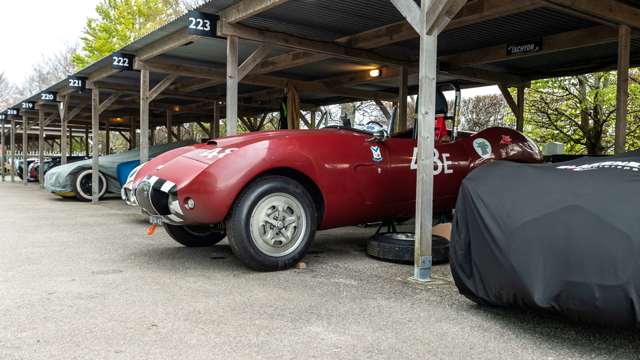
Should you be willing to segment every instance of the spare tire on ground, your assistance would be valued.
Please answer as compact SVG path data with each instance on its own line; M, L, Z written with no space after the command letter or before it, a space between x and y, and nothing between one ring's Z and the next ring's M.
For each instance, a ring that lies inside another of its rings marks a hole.
M452 274L460 292L477 303L505 307L516 307L554 312L572 319L609 326L640 326L640 202L640 152L610 158L585 158L559 164L533 165L499 162L478 168L463 181L457 203L450 250Z
M367 254L375 258L387 261L408 264L414 264L414 253L415 233L382 233L374 236L367 241ZM449 240L435 234L432 238L432 258L434 264L440 264L449 262Z

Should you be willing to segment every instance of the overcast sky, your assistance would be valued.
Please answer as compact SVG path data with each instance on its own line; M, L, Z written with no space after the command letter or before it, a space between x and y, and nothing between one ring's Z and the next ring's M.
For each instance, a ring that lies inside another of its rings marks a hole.
M95 15L94 9L99 0L23 0L17 1L5 0L0 2L0 13L2 17L0 24L0 39L4 49L3 54L0 58L0 70L13 82L19 84L27 77L32 66L38 62L46 54L59 52L67 45L78 43L87 18Z

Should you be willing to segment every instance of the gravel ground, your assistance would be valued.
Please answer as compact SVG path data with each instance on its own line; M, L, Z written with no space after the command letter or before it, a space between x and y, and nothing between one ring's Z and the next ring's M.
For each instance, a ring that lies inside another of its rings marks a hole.
M596 328L572 323L548 315L479 307L459 295L452 282L448 266L435 267L436 281L427 287L407 281L413 267L375 261L364 254L365 240L374 229L347 228L319 233L305 269L265 274L248 271L234 257L226 244L207 249L189 249L178 246L161 230L153 237L146 236L144 217L114 198L96 206L59 199L40 190L38 186L0 183L0 359L333 359L632 359L640 358L640 339L637 332Z

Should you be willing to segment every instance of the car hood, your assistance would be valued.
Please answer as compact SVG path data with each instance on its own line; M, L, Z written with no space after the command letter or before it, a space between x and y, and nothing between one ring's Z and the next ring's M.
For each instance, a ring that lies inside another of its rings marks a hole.
M291 142L299 142L311 137L317 138L319 136L367 136L366 134L349 130L330 128L332 129L308 130L281 130L275 131L257 132L224 138L212 140L206 144L196 145L190 150L185 152L180 156L193 160L207 164L211 164L218 160L244 148L253 145L263 142L268 142L284 139Z

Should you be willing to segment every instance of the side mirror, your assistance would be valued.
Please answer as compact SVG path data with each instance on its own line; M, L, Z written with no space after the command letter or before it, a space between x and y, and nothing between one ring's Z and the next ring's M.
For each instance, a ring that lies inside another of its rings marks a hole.
M372 137L367 141L372 142L381 143L387 141L389 138L389 134L387 130L383 129L378 129L372 133Z

